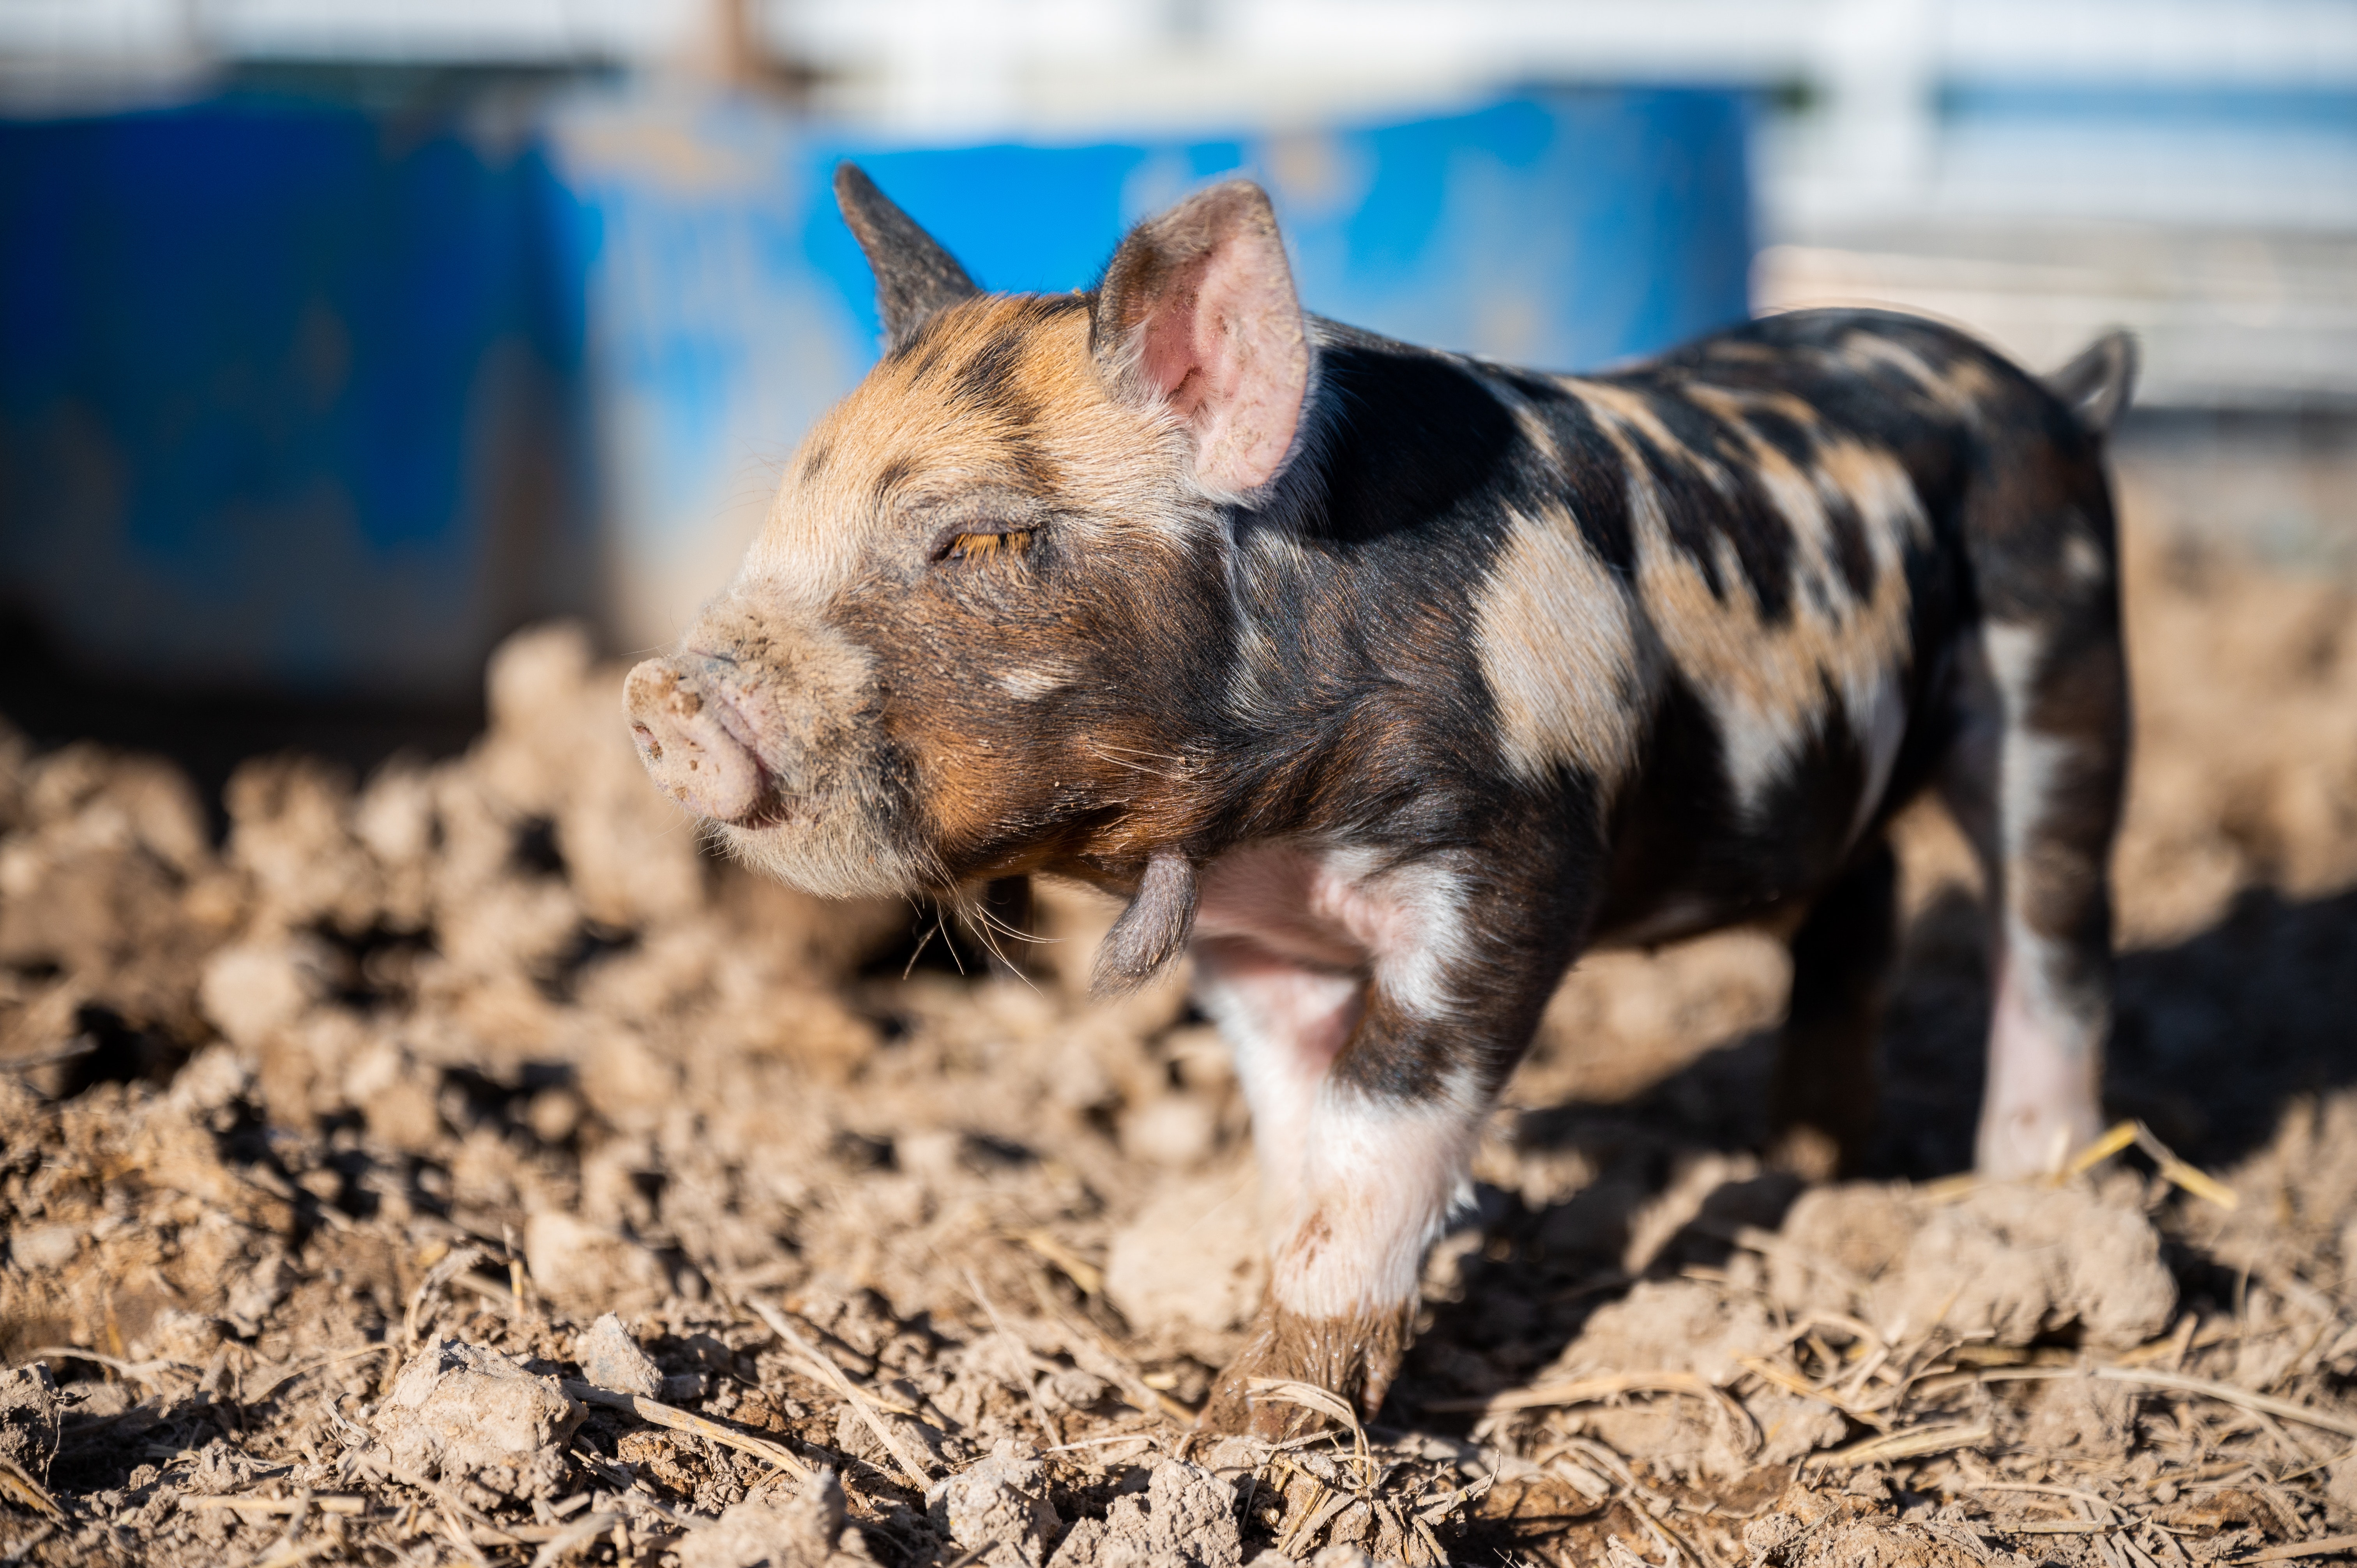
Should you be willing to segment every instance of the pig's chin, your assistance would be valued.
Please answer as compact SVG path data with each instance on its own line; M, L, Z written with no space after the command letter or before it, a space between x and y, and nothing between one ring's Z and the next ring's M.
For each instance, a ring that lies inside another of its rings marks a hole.
M754 819L744 822L713 824L714 836L735 858L802 891L820 897L845 898L906 896L942 885L939 869L895 841L863 813L824 803L773 799Z

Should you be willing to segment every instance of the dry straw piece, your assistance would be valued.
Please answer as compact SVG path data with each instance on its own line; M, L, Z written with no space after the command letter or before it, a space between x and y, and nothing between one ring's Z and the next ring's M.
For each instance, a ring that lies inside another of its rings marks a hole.
M573 1398L631 1412L650 1423L702 1437L760 1458L802 1480L811 1479L815 1473L797 1456L780 1444L726 1424L641 1396L608 1390L576 1380L562 1380L563 1391Z
M877 1402L856 1386L836 1364L791 1326L781 1312L755 1298L746 1297L745 1304L818 1375L843 1396L920 1493L931 1485L930 1468L911 1452L877 1413Z
M307 1508L326 1514L355 1516L367 1512L370 1506L367 1498L351 1495L311 1495L307 1498L257 1497L248 1493L180 1498L180 1507L191 1509L231 1509L242 1513L267 1515L296 1514Z
M2096 1138L2069 1162L2061 1174L2066 1177L2079 1176L2133 1144L2153 1160L2162 1177L2186 1191L2231 1211L2239 1207L2239 1196L2233 1189L2178 1157L2139 1119L2118 1122Z
M1708 1380L1693 1372L1659 1370L1607 1375L1512 1391L1482 1399L1435 1401L1426 1407L1436 1411L1478 1411L1492 1415L1513 1411L1594 1403L1635 1393L1659 1392L1683 1394L1708 1402L1736 1436L1738 1453L1755 1453L1761 1440L1757 1425L1741 1404Z
M2235 1564L2254 1564L2269 1563L2303 1561L2324 1556L2357 1552L2357 1534L2340 1534L2266 1548L2233 1561Z
M1801 1468L1845 1468L1893 1460L1920 1457L1986 1443L1994 1434L1987 1423L1922 1426L1868 1438L1843 1448L1809 1455L1801 1461Z
M1290 1404L1328 1417L1350 1432L1364 1485L1372 1486L1372 1461L1364 1430L1351 1403L1331 1391L1313 1384L1295 1380L1256 1377L1247 1380L1247 1399Z

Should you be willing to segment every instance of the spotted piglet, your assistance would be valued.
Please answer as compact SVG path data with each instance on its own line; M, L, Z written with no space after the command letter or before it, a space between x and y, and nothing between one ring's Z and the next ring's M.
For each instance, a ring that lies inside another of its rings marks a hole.
M1303 312L1268 199L1251 183L1218 184L1134 230L1087 293L994 295L849 165L836 194L876 272L887 339L880 363L802 444L742 568L671 653L631 671L626 706L647 769L740 857L817 895L939 894L1033 873L1079 879L1127 901L1096 960L1096 984L1117 993L1191 952L1197 1000L1230 1040L1252 1112L1272 1229L1272 1281L1257 1325L1203 1415L1211 1429L1273 1428L1296 1412L1250 1402L1250 1378L1298 1378L1376 1408L1403 1352L1425 1251L1462 1192L1476 1133L1566 969L1584 951L1757 923L1788 935L1795 972L1770 1110L1781 1155L1820 1174L1853 1163L1869 1125L1876 994L1893 950L1892 813L1936 787L1978 848L1991 890L1995 993L1977 1165L1997 1177L2050 1170L2095 1133L2111 967L2106 870L2129 738L2115 536L2101 442L2129 390L2132 345L2115 335L2042 382L1953 329L1900 315L1844 310L1772 316L1609 375L1544 374L1406 345Z

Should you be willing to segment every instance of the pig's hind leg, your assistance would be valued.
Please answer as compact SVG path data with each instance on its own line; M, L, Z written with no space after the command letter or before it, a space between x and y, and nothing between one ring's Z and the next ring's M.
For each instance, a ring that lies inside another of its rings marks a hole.
M1778 1165L1813 1181L1854 1172L1861 1162L1876 1110L1878 1083L1875 1058L1884 987L1896 950L1896 860L1887 839L1878 834L1854 854L1849 864L1817 899L1790 942L1793 980L1770 1099L1772 1157Z
M2108 505L2098 473L2079 476L2078 493L2021 516L2003 536L1975 542L1982 622L1962 648L1954 698L1960 723L1940 781L1950 808L1980 855L1988 893L1993 995L1986 1088L1975 1145L1975 1165L1984 1176L2014 1177L2051 1172L2100 1130L2103 1053L2112 1012L2112 923L2107 863L2121 805L2129 736L2127 678L2119 627L2116 563Z

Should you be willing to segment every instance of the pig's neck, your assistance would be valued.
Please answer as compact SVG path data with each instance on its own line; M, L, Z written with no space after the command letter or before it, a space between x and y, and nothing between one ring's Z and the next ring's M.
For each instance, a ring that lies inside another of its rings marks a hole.
M1311 317L1318 373L1298 452L1265 505L1234 509L1227 588L1237 640L1230 683L1205 749L1228 762L1209 774L1199 822L1211 849L1258 837L1321 832L1426 831L1425 818L1476 808L1477 772L1495 756L1473 631L1510 510L1560 500L1565 477L1531 442L1511 407L1504 371Z

